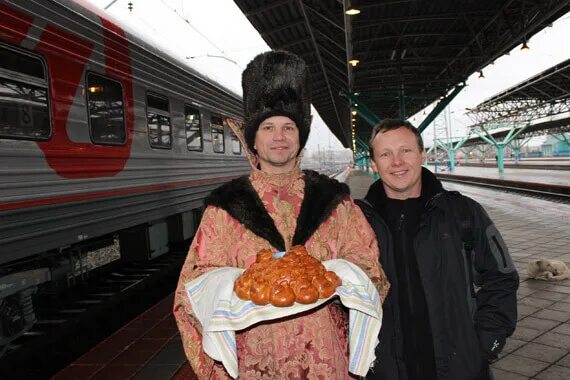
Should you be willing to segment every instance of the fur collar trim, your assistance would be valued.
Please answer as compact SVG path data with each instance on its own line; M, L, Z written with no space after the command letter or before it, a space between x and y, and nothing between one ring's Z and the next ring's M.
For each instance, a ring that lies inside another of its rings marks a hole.
M231 181L214 190L206 200L206 206L212 205L223 209L248 229L269 242L272 246L281 251L285 251L285 243L282 237L258 195L246 176ZM350 191L347 185L311 170L304 170L304 195L296 228L293 238L292 245L305 244L322 223L328 218L341 201L349 197Z

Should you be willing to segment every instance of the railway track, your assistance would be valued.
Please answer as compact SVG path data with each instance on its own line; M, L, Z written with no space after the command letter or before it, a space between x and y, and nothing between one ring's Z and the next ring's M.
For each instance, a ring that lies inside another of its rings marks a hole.
M543 170L570 170L570 164L565 162L553 163L538 163L537 164L535 160L534 163L519 163L505 162L504 165L505 168L520 169ZM461 163L461 166L466 167L476 167L497 168L497 163L473 163Z
M174 291L181 267L187 252L187 243L172 247L170 252L146 263L122 263L118 260L96 269L89 273L88 279L65 291L45 290L34 296L37 321L30 330L21 337L11 343L0 360L0 379L31 379L48 378L69 363L74 360L146 309Z
M441 173L435 174L440 180L494 189L503 191L516 193L535 198L566 204L570 204L570 186L557 185L551 184L544 184L528 182L505 180L487 178L463 176Z

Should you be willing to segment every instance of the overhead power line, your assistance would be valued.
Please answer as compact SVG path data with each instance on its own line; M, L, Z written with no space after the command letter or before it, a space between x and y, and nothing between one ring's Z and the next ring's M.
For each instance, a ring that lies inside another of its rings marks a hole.
M170 10L180 18L187 24L203 38L210 44L218 50L223 56L222 58L234 63L237 65L237 62L229 57L227 55L225 52L197 28L187 19L184 15L180 14L176 8L172 8L168 3L163 0L160 1ZM218 57L217 55L213 57Z

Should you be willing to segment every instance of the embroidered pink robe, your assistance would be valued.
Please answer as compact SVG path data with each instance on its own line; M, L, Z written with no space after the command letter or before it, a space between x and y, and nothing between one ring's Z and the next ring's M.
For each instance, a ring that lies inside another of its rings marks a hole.
M316 309L280 320L261 323L237 333L236 338L240 379L346 379L351 377L348 371L348 317L346 312L334 302L329 302ZM256 253L263 248L272 248L269 242L251 232L221 208L209 206L205 211L182 270L175 298L174 311L186 354L195 373L202 379L223 379L230 378L221 363L212 361L202 350L200 323L194 317L184 285L205 272L217 268L227 266L246 268L255 260ZM390 286L378 262L378 247L374 233L360 210L348 197L338 205L327 220L321 225L305 244L310 254L322 261L339 258L345 259L361 267L377 286L383 301ZM289 249L293 237L304 193L303 173L298 169L291 173L283 175L269 175L254 169L249 178Z

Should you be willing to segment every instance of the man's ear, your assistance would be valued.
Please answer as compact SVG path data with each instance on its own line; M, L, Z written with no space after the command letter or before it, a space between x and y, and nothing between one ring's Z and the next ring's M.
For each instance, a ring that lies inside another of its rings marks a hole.
M423 150L422 150L421 154L421 158L422 162L425 162L426 158L426 153L425 149Z
M374 171L372 172L379 174L378 168L377 167L375 161L371 159L370 161L372 170Z

